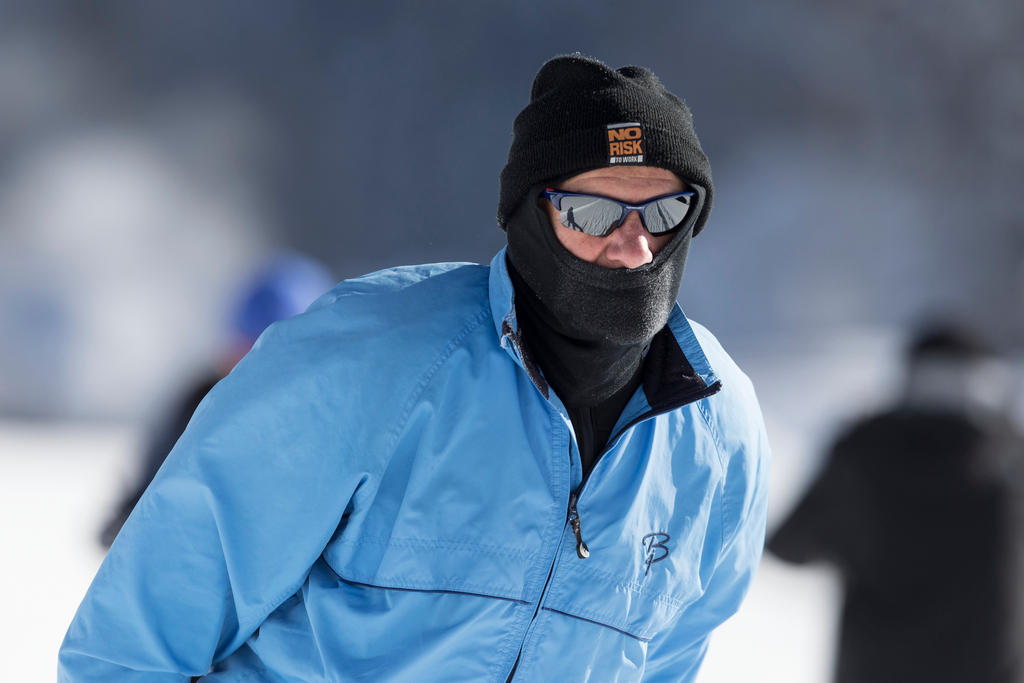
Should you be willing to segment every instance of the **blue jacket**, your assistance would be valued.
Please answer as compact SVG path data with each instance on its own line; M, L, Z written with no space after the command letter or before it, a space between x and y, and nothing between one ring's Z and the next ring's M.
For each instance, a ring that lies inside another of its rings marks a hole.
M235 370L211 391L115 541L74 618L60 652L60 681L256 681L505 681L514 668L515 681L688 681L694 678L712 629L736 611L760 557L765 523L767 442L752 386L708 332L688 322L678 307L648 352L643 385L628 402L610 443L585 483L567 412L520 346L503 251L489 266L450 264L395 268L341 283L303 315L272 326ZM578 555L575 524L590 556Z

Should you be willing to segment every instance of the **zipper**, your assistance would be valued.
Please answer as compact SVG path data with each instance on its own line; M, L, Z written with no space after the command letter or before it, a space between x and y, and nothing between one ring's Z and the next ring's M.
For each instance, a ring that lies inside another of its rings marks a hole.
M592 473L605 453L613 447L618 438L629 429L642 421L684 406L718 392L721 387L720 381L714 383L686 397L677 404L662 410L653 410L642 414L625 425L609 439L607 444L597 456L590 470L575 490L570 493L567 510L566 523L572 528L575 538L577 555L581 560L590 557L589 548L582 536L582 521L577 508L579 498ZM539 612L560 554L561 547L565 534L565 525L556 548L556 551L543 587L528 625L512 668L504 683L511 683L517 670L529 630L535 621Z
M581 519L578 513L576 504L577 500L577 492L573 492L570 496L568 511L568 520L573 530L575 536L577 556L582 559L588 558L590 554L589 549L582 537L581 530Z
M642 414L625 425L609 439L607 444L597 456L593 464L579 485L569 496L568 520L573 530L577 545L577 556L581 559L587 559L590 555L589 548L582 536L581 525L582 521L577 509L577 503L590 476L596 468L598 463L603 457L614 445L617 439L630 428L643 421L655 416L666 413L717 393L721 387L721 382L714 383L686 397L676 405L659 411L653 410Z
M539 612L560 554L561 549L565 534L565 526L563 523L563 529L559 541L540 595L537 601L534 612L531 617L512 668L506 679L506 683L510 683L515 675L530 628L535 621Z

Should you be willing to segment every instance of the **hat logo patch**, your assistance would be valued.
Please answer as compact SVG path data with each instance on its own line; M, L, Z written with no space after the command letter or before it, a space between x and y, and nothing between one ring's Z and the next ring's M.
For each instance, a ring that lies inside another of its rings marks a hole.
M624 123L608 124L607 129L609 152L608 165L621 164L642 164L644 159L643 144L644 140L641 124L633 122L634 123Z

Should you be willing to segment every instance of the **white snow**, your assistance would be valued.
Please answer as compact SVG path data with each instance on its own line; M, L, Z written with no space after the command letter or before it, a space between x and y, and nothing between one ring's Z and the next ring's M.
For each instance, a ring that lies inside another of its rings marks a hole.
M0 423L0 543L5 550L0 576L6 589L5 607L0 623L0 639L6 652L3 679L13 681L51 681L55 678L57 649L77 607L104 555L95 537L123 479L120 471L135 448L132 431L122 428Z

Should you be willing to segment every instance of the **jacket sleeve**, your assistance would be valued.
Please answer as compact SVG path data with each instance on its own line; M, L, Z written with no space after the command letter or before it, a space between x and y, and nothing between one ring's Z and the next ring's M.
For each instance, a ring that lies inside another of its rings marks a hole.
M345 421L347 405L325 392L335 382L318 371L324 364L306 349L277 352L291 332L272 327L240 365L207 396L114 542L69 627L59 655L59 681L183 681L209 673L212 665L237 649L275 608L298 590L336 528L366 472L350 454L360 415Z
M763 549L766 523L769 449L759 411L754 416L751 437L735 451L727 464L725 490L723 497L723 527L726 533L721 552L703 593L695 602L683 608L672 628L655 636L649 645L643 679L645 683L691 682L695 679L708 647L711 632L737 611L750 586Z

